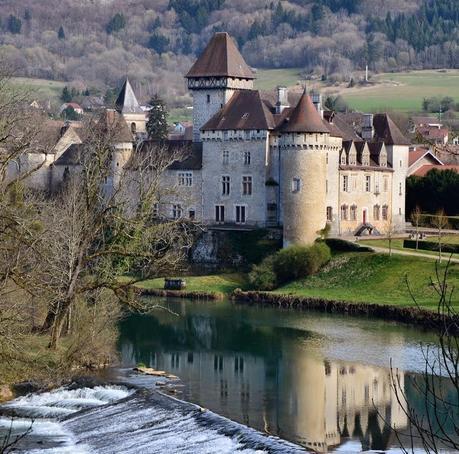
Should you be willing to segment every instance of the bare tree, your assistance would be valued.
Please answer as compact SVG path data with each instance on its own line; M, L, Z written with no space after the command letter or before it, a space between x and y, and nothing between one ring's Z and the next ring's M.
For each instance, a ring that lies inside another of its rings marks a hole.
M455 308L457 301L454 287L448 284L448 277L452 266L449 260L443 269L437 261L435 277L431 283L439 298L436 316L432 316L432 328L438 332L438 348L429 346L423 347L424 365L424 370L421 375L412 379L413 387L417 394L418 399L408 399L405 389L399 379L396 371L392 369L392 382L397 399L408 419L410 426L408 434L395 431L404 452L413 452L416 445L420 445L428 452L441 453L459 450L459 315ZM414 305L419 306L411 290L407 279L407 283ZM409 442L404 441L408 435Z
M418 250L419 240L419 228L422 218L422 213L418 205L417 205L410 215L412 223L415 227L416 243L416 250Z
M440 209L432 218L432 225L436 228L438 236L438 242L439 260L441 263L442 259L442 231L448 227L448 218L445 213L443 209Z

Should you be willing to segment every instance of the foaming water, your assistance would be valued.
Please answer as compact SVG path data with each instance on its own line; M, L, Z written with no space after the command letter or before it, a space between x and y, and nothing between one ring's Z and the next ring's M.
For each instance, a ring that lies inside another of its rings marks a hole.
M9 432L11 440L26 433L15 448L15 452L34 454L83 454L96 453L107 454L118 453L131 454L158 452L166 453L191 452L198 454L235 453L253 454L266 452L281 453L305 452L302 448L277 438L266 436L254 430L204 410L197 406L180 401L146 389L139 391L120 386L99 386L94 388L60 389L50 392L24 396L0 406L0 442Z

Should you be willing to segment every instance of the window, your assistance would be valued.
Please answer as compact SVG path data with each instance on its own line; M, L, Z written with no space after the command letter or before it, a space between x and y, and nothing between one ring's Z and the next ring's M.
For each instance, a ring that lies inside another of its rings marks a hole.
M242 191L243 195L252 195L252 176L243 176L242 183Z
M365 175L365 188L366 192L371 192L371 176L367 175L366 177Z
M341 208L341 219L344 220L348 220L348 206L346 205L342 205Z
M380 219L380 206L378 205L374 205L373 210L373 218L375 221L379 221Z
M173 219L178 219L182 217L182 208L180 204L174 204L172 207L172 215Z
M388 192L388 177L384 177L384 185L383 183L384 192Z
M331 222L333 219L332 220L333 212L331 205L330 207L329 205L326 209L326 218L328 222Z
M292 192L299 192L301 189L301 179L299 178L293 178L292 181Z
M193 184L193 176L192 172L179 172L178 175L178 182L179 186L184 186L191 187Z
M400 161L400 167L404 166L403 165L403 161L401 159Z
M189 219L192 221L194 221L196 216L195 210L194 209L190 209L189 212Z
M402 183L399 183L399 194L401 197L402 193Z
M154 218L158 218L159 216L159 203L154 203L153 207L152 214Z
M131 123L131 130L132 134L136 134L136 123L132 122L134 123Z
M277 219L277 204L275 203L268 203L267 206L267 215L268 221L273 222L275 222Z
M342 188L343 192L348 192L349 190L349 177L346 175L344 175L343 178L343 183Z
M226 165L229 163L229 152L228 150L224 150L222 156L222 162L225 166Z
M246 140L250 140L251 136L251 132L250 130L246 130L244 134L245 134L245 138Z
M369 153L368 151L364 151L362 155L362 165L365 166L369 166L370 164L370 158Z
M216 205L215 208L215 219L216 223L224 223L225 221L225 207L222 205Z
M251 152L249 151L244 151L244 156L243 154L244 160L244 165L250 165L251 161Z
M236 223L239 224L245 224L246 222L246 206L242 205L236 205Z
M352 221L356 221L357 219L357 207L355 204L350 207L350 218Z
M328 180L326 180L326 192L328 195L328 191L329 185L328 184Z
M230 176L222 176L222 195L229 195L230 193Z
M346 152L343 150L341 153L341 165L346 165Z
M210 96L211 95L207 94L207 103L210 103Z
M349 165L356 165L356 153L357 152L353 151L349 153Z
M388 220L388 207L387 205L383 205L382 210L382 219L384 220Z

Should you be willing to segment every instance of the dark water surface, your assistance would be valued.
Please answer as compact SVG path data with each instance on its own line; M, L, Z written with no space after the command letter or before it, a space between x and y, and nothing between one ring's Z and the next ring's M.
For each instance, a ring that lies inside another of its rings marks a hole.
M423 371L424 363L422 345L437 346L434 334L394 323L361 318L282 310L275 308L235 305L229 302L192 302L151 299L152 305L159 302L168 310L155 310L151 315L131 315L121 323L120 349L123 366L128 367L140 363L178 375L186 385L181 398L200 405L235 421L300 444L317 452L357 452L369 450L391 451L399 445L388 425L403 430L407 425L407 419L397 400L391 384L390 361L398 369L399 379L409 398L415 401L420 399L412 387L413 376Z

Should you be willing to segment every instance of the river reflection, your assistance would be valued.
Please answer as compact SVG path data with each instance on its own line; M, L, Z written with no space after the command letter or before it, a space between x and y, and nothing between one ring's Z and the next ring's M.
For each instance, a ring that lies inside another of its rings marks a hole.
M123 366L131 366L141 362L149 366L169 371L179 376L186 385L182 397L229 418L260 430L291 440L317 452L327 452L352 446L348 452L364 450L387 450L398 444L389 426L403 430L407 425L407 419L395 396L388 367L391 358L401 370L397 371L402 387L408 389L414 369L410 365L422 366L422 354L418 342L433 342L433 336L384 322L308 313L281 311L276 309L235 306L227 302L209 303L162 302L178 316L162 309L148 316L132 315L121 323L120 348Z

